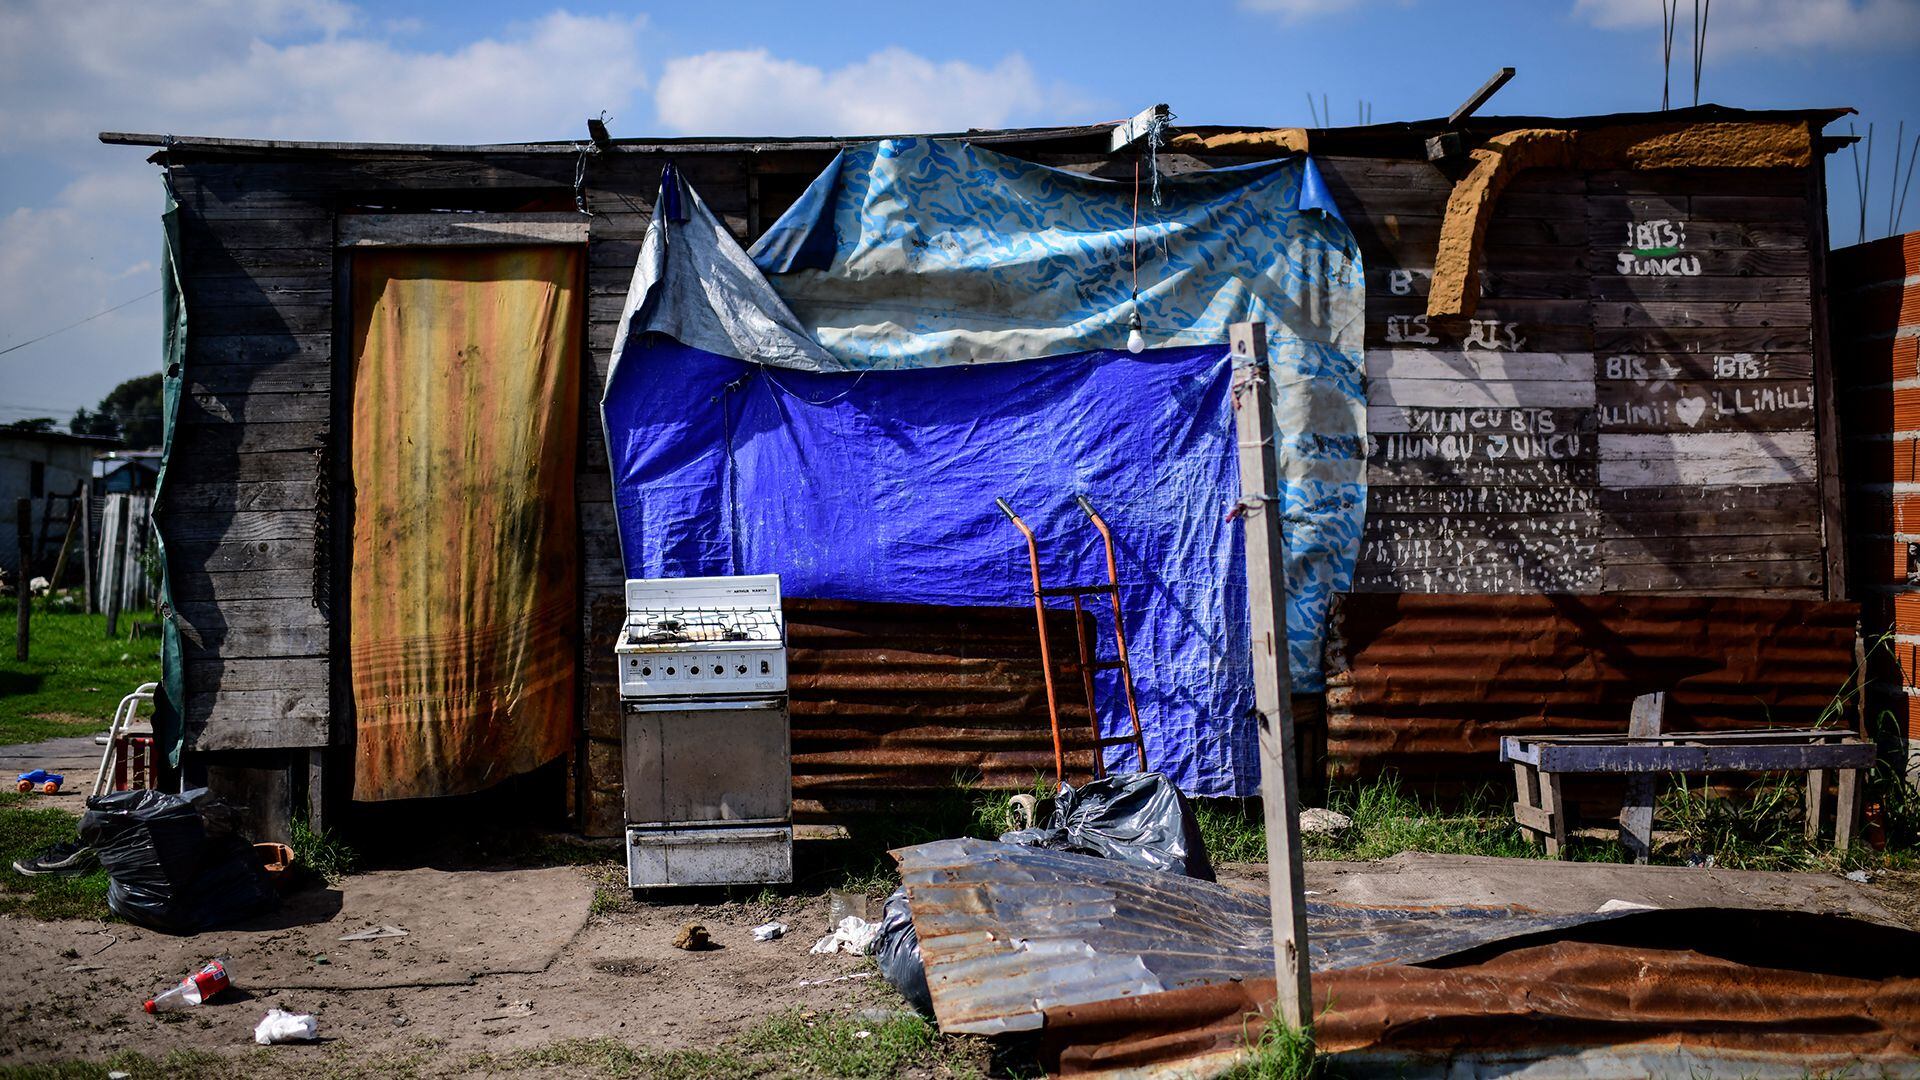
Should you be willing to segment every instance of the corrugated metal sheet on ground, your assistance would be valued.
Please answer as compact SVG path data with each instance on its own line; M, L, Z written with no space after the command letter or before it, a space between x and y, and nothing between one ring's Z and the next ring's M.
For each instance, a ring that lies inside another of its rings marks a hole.
M1427 595L1347 594L1337 604L1329 635L1327 718L1329 772L1333 777L1366 778L1391 770L1411 782L1446 790L1508 780L1497 759L1498 738L1511 733L1624 731L1633 697L1648 691L1668 690L1668 728L1700 730L1810 723L1843 689L1855 668L1853 643L1859 608L1854 603L1708 596Z
M1803 1076L1815 1073L1909 1076L1920 1070L1920 978L1913 977L1916 934L1893 929L1792 913L1697 911L1663 913L1579 932L1581 938L1612 936L1629 940L1561 940L1527 943L1428 966L1383 965L1314 974L1315 1039L1337 1075L1514 1075L1532 1064L1538 1076ZM1042 1059L1058 1075L1124 1077L1211 1076L1240 1058L1249 1033L1259 1034L1276 988L1269 977L1045 1011Z
M1589 1047L1650 1049L1658 1061L1700 1052L1764 1063L1783 1058L1805 1065L1854 1058L1900 1070L1920 1051L1920 935L1902 928L1799 912L1702 908L1547 915L1516 907L1367 907L1309 902L1309 955L1314 973L1316 1039L1324 1052L1363 1052L1389 1069L1432 1068L1434 1056L1549 1055ZM1262 1025L1256 1008L1272 999L1272 936L1265 896L1085 856L958 838L896 851L912 907L937 1019L943 1031L987 1034L1039 1029L1049 1066L1057 1072L1159 1077L1214 1075Z
M1273 968L1273 942L1267 898L1210 882L1083 855L960 837L895 851L911 905L937 1018L944 1031L985 1034L1038 1028L1046 1009L1260 976ZM1435 959L1491 942L1621 917L1630 912L1549 915L1508 907L1382 908L1309 902L1309 958L1314 971Z

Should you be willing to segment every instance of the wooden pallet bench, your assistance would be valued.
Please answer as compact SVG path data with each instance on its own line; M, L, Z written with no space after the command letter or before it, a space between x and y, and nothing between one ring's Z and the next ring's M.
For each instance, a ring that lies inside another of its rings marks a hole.
M1627 775L1630 784L1621 812L1621 841L1636 862L1645 862L1650 853L1654 782L1658 774L1699 774L1729 772L1806 772L1806 837L1818 840L1828 772L1838 773L1835 846L1843 852L1851 845L1862 804L1862 774L1875 762L1875 744L1846 729L1760 729L1733 731L1664 733L1658 730L1665 694L1650 694L1635 701L1633 720L1626 734L1502 736L1500 759L1513 765L1517 792L1513 817L1532 842L1544 842L1548 856L1566 859L1567 815L1562 795L1562 777L1570 773Z

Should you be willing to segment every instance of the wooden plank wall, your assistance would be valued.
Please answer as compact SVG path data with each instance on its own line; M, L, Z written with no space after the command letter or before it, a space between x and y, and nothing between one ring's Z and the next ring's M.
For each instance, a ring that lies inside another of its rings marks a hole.
M174 594L185 637L189 746L198 751L287 751L289 767L298 767L308 749L346 742L344 679L344 596L334 596L333 570L346 513L336 396L336 280L346 264L335 246L338 216L356 209L543 211L574 207L574 155L321 155L288 160L193 154L176 149L170 177L182 206L183 273L190 320L187 357L188 391L166 496ZM582 625L584 685L578 803L590 831L609 833L619 825L618 704L609 646L623 614L619 552L597 405L620 312L666 157L636 152L590 157L585 195L591 218L577 492L586 589ZM749 191L765 179L769 220L826 164L832 152L677 154L675 164L739 238L750 233Z
M1427 592L1731 592L1819 597L1832 584L1823 546L1809 286L1811 173L1529 174L1504 196L1492 227L1484 306L1477 321L1438 326L1420 314L1449 184L1426 162L1328 156L1319 162L1359 237L1367 263L1372 496L1356 590ZM185 627L190 745L198 751L244 751L256 772L283 754L293 775L306 775L309 749L344 744L352 727L344 687L344 598L333 583L351 500L342 473L336 347L337 215L355 210L549 211L574 207L575 155L342 153L248 158L174 148L171 177L182 206L183 264L189 310L188 393L167 496L176 602ZM584 193L591 217L578 491L585 588L577 809L585 832L607 834L620 825L618 709L610 645L622 617L621 568L596 402L665 155L619 151L589 158ZM740 239L758 234L832 157L823 151L678 151L675 164ZM1628 247L1675 248L1672 254L1621 262Z
M1318 160L1363 248L1368 290L1369 508L1354 591L1448 593L1724 592L1818 597L1828 588L1814 371L1809 173L1801 171L1525 172L1500 199L1488 233L1483 300L1474 319L1439 322L1424 315L1427 287L1450 181L1427 163L1332 157Z

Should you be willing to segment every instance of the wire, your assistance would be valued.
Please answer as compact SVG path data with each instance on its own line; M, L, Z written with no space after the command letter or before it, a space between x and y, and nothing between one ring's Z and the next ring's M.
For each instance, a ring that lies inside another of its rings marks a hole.
M88 316L77 321L19 343L0 349L0 356L12 352L72 329L157 294L161 289L157 287L148 292Z
M1670 66L1672 47L1676 27L1679 0L1661 0L1662 12L1663 46L1663 83L1661 108L1663 112L1670 108Z
M1132 218L1130 230L1130 241L1132 260L1131 292L1137 309L1138 291L1138 218L1140 187L1140 159L1136 152L1134 163L1134 175L1132 207Z
M1710 16L1711 0L1705 0L1703 9L1702 0L1694 0L1694 60L1693 83L1693 105L1699 106L1701 80L1703 68L1707 25Z

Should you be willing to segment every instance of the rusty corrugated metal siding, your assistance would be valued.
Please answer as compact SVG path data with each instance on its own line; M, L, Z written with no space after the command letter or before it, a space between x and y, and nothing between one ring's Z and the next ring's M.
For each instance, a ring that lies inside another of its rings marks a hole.
M1052 742L1033 615L1030 608L949 607L791 599L786 601L796 816L803 821L834 821L845 815L886 811L915 796L953 787L957 780L1000 788L1030 787L1036 775L1053 776ZM1077 664L1067 662L1075 641L1070 611L1051 616L1048 633L1056 645L1055 683L1072 779L1084 777L1090 768L1090 732Z
M1704 596L1428 595L1353 594L1338 598L1329 635L1327 712L1328 772L1334 778L1366 778L1391 770L1410 782L1446 789L1508 780L1497 760L1498 737L1515 733L1624 731L1632 698L1647 691L1668 690L1668 727L1675 730L1809 723L1843 690L1853 672L1857 607L1853 603Z

